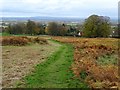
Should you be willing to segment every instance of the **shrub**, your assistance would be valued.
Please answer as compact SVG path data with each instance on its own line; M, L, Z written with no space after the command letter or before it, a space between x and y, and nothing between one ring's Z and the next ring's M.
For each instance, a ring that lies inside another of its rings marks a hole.
M18 37L13 36L9 37L3 37L2 40L2 45L8 45L21 46L25 45L29 43L29 40L25 38L21 37Z
M48 43L47 40L42 38L37 37L33 39L33 42L41 44L47 44Z
M21 46L28 45L26 44L33 43L46 44L48 44L47 40L42 38L37 37L33 38L31 37L27 37L23 36L23 37L9 36L5 36L6 37L2 37L1 41L3 46L4 45L8 45Z

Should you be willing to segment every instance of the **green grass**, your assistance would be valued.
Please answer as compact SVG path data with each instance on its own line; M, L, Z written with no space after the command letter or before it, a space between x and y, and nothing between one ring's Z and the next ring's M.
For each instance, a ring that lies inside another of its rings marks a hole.
M114 64L115 66L118 62L118 58L117 60L118 56L119 55L106 55L99 57L97 61L99 65L109 65Z
M4 32L5 33L0 33L0 36L11 36L11 34Z
M62 46L60 46L59 50L52 55L44 62L40 64L39 64L35 67L35 71L32 73L26 76L24 79L25 82L24 87L31 88L87 88L87 85L79 80L77 79L73 79L74 74L72 72L70 69L71 65L73 62L73 49L72 45L66 44L62 44ZM56 40L55 42L57 43Z
M4 33L0 33L0 36L31 36L27 34L18 34L18 35L6 33L7 32L2 32Z

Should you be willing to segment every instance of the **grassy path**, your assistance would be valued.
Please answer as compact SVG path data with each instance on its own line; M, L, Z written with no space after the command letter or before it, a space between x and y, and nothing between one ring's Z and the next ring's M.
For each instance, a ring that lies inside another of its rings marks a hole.
M48 44L42 45L38 44L34 44L23 46L2 46L2 73L3 71L2 76L2 87L5 88L15 88L17 83L21 82L22 77L23 78L30 73L35 70L36 69L34 69L36 65L41 63L45 61L50 55L59 50L59 48L61 45L56 43L56 45L54 42L48 41Z
M70 69L71 65L73 61L73 49L71 45L62 44L57 52L56 52L44 62L40 64L39 64L35 67L35 71L29 75L24 78L25 80L25 87L32 88L75 88L77 87L82 88L87 86L85 84L80 82L80 81L76 79L72 79L73 75L71 70Z

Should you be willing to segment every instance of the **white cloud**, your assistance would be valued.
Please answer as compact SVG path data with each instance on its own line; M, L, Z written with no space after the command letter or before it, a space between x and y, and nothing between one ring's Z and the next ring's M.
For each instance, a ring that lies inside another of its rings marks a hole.
M12 15L16 15L20 16L22 15L18 13L22 13L29 16L31 15L32 16L46 15L63 16L85 16L85 17L93 13L104 15L108 15L112 17L113 16L117 16L118 0L2 0L1 2L0 0L0 4L3 3L2 6L3 10L3 14L4 16L7 15L8 17L10 12Z

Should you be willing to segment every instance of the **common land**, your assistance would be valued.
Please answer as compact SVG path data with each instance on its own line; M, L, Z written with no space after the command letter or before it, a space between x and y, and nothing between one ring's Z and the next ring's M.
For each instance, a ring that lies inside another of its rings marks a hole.
M86 88L90 87L95 88L99 87L100 88L117 88L119 87L118 82L119 84L118 78L119 80L118 69L118 51L119 49L118 44L118 40L120 39L110 38L94 38L64 37L42 36L37 37L35 36L30 37L26 36L14 36L14 38L17 37L21 37L25 39L24 41L28 39L29 44L28 42L26 45L20 44L20 47L17 43L9 45L3 44L2 48L2 52L3 72L3 87L5 88L9 87L16 88L18 87L23 88ZM38 43L42 39L37 39L39 38L43 38L48 42L44 44ZM2 40L7 37L8 38L13 36L3 36ZM14 42L16 42L17 39L14 39ZM31 39L31 38L35 38L36 39Z

